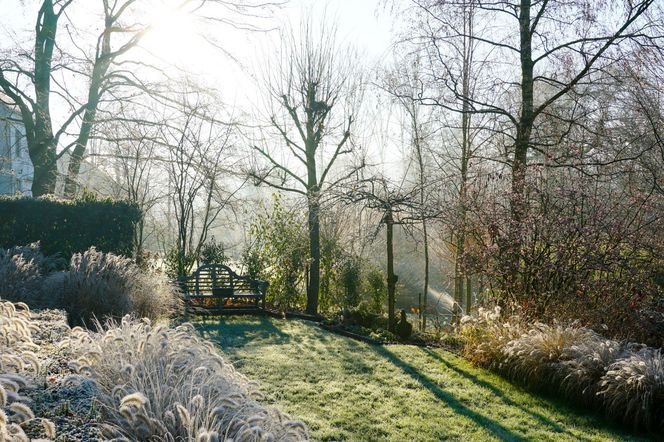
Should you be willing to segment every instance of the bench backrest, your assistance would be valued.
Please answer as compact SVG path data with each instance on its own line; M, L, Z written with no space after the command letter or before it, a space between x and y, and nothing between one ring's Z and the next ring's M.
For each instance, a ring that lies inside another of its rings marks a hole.
M262 281L254 280L237 274L227 266L220 264L207 264L200 267L188 277L181 280L181 287L186 292L205 293L209 293L215 296L229 296L236 292L257 292L261 290Z

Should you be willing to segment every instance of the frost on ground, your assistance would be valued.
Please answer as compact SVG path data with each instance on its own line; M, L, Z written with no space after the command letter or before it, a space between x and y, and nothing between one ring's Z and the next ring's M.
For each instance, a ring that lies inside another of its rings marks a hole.
M308 440L305 425L274 409L259 405L260 395L255 384L226 363L211 343L197 337L189 324L174 328L126 318L118 325L109 324L96 334L79 328L69 329L64 312L59 310L30 311L26 305L0 301L0 441L52 440L57 441L132 440L261 441L291 441Z
M69 331L64 313L56 310L47 310L37 313L31 312L25 304L20 303L0 302L0 440L15 441L39 440L40 439L62 441L99 440L99 431L94 428L94 420L89 418L90 393L70 388L59 381L67 374L67 361L69 356L57 350L55 343Z

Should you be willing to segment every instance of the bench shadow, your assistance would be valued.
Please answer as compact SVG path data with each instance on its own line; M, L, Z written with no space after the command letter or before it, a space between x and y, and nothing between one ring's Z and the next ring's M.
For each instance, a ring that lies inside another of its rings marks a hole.
M426 348L422 348L422 351L432 358L440 362L448 369L453 371L459 375L484 388L490 391L505 404L511 407L515 407L523 412L528 414L538 421L541 425L549 427L555 432L567 434L579 440L588 441L591 439L581 437L573 434L561 426L540 413L535 412L507 397L503 391L490 383L480 379L476 376L460 368L453 365L431 349Z
M469 419L493 434L497 438L508 441L525 441L528 440L516 434L498 422L487 417L469 408L458 399L438 386L435 382L417 369L400 358L390 351L384 346L372 346L371 348L377 353L389 361L422 386L431 392L436 398L445 403L456 413Z
M197 318L192 322L196 328L203 337L219 344L222 348L235 347L241 347L250 343L254 344L259 343L262 345L278 345L291 343L292 337L273 324L271 319L264 316L242 316L240 321L237 317L229 316L219 316L215 317L203 317Z
M302 321L295 319L277 319L264 316L244 316L197 317L191 321L203 338L213 341L223 349L230 350L247 346L258 347L276 345L286 345L294 349L296 353L311 353L334 358L343 363L344 369L350 372L357 372L365 374L372 374L375 368L355 356L359 347L364 344L351 339L335 335L314 325L303 322L309 326L306 334L284 331L284 324Z

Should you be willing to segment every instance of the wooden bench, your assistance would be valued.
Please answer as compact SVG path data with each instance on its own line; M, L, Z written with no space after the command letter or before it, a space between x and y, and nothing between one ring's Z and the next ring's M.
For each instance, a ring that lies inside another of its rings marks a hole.
M223 311L234 311L250 309L257 310L265 310L265 300L268 282L238 275L227 266L220 264L207 264L200 267L189 276L179 279L179 285L183 294L184 300L187 308Z

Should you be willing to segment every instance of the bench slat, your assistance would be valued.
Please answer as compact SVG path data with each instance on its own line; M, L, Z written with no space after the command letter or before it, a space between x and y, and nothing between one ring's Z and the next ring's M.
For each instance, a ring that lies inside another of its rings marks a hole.
M220 264L209 264L200 267L189 276L180 280L179 284L184 294L185 300L188 304L205 308L231 308L239 306L238 302L245 301L256 308L265 308L265 300L267 285L267 281L257 280L237 274L227 266Z

